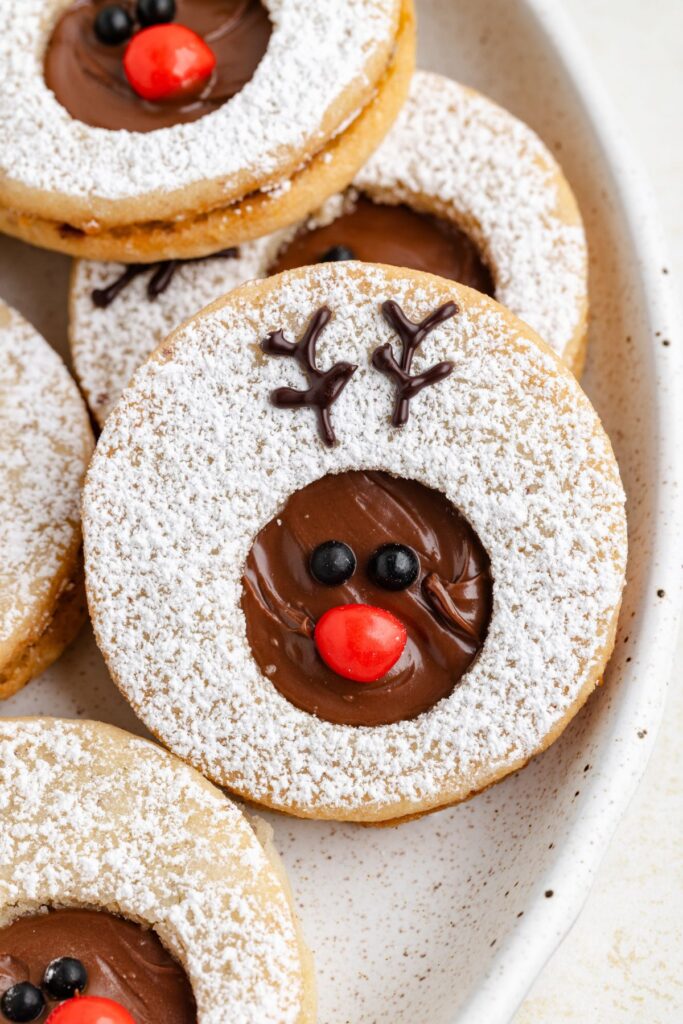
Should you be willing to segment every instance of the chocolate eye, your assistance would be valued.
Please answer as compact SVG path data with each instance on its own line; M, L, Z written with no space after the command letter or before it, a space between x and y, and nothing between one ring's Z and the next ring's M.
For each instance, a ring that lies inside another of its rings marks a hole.
M96 16L94 27L97 37L102 44L109 46L116 46L125 42L131 37L133 30L133 22L128 12L120 5L111 4L101 9Z
M43 980L43 986L50 996L57 1000L65 1000L73 998L77 993L82 994L86 988L88 978L86 969L80 960L70 957L61 957L50 962L45 970Z
M175 0L138 0L137 9L137 16L142 26L146 27L157 24L166 23L173 21L176 15L176 5Z
M311 573L318 582L327 586L337 586L347 581L354 574L356 567L356 558L351 548L343 542L335 540L329 540L317 546L312 553L309 564Z
M368 572L373 582L384 589L395 591L403 590L410 586L417 578L420 566L418 557L413 549L405 545L389 543L377 549L371 557L368 566Z
M343 245L335 245L324 252L319 259L320 263L328 262L347 261L356 259L354 251L348 247Z
M19 982L5 991L0 1002L0 1009L7 1020L14 1022L27 1022L36 1020L42 1013L45 1007L45 1001L40 989L28 982Z

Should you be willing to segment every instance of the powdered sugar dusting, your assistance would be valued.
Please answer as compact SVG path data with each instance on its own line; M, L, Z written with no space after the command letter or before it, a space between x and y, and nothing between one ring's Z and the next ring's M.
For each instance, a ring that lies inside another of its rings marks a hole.
M415 201L416 194L424 194L447 215L461 218L495 269L497 299L531 325L563 357L581 322L587 293L585 237L581 225L566 225L556 214L557 194L552 157L532 131L506 111L455 82L431 73L419 72L414 76L410 99L381 149L355 180L357 187L386 202ZM75 272L72 296L71 342L76 370L94 414L101 424L135 370L171 330L210 301L244 281L266 275L280 247L287 243L295 229L288 229L241 247L238 260L211 260L182 267L169 289L151 304L145 295L146 279L137 279L105 310L92 304L91 290L108 285L122 270L119 264L79 261ZM309 220L312 226L330 222L346 208L341 196L335 196Z
M566 224L558 214L557 164L533 130L485 97L439 75L420 71L414 78L410 96L389 136L357 177L357 187L390 201L409 201L420 195L437 198L444 211L459 214L464 226L485 253L494 275L497 299L535 329L560 356L574 336L587 296L587 246L582 224Z
M82 906L105 909L153 926L164 943L185 966L197 1000L198 1024L224 1024L226 1017L236 1024L290 1024L298 1020L302 1002L300 966L294 925L285 894L277 884L262 849L239 810L188 768L151 744L106 726L50 720L0 721L0 803L4 815L0 838L0 928L21 914L35 912L44 906Z
M1 0L0 5L0 63L4 71L0 95L0 167L4 175L26 186L88 200L89 196L118 200L158 192L167 193L203 180L227 180L244 171L270 182L279 178L290 154L318 139L323 116L346 89L364 78L366 64L376 46L392 40L399 12L397 0L264 0L274 26L268 48L251 81L228 103L197 121L144 134L94 128L73 119L44 83L43 56L55 18L71 0Z
M143 366L107 422L85 488L86 568L96 635L117 681L148 725L173 749L218 780L277 806L344 815L372 803L377 809L462 795L536 749L572 704L599 662L623 586L625 551L624 496L608 441L578 384L486 298L434 278L348 263L311 268L237 290L221 308L185 325L170 350ZM249 650L240 602L242 569L253 538L293 493L326 473L363 468L386 470L441 490L467 516L491 557L495 606L483 653L449 697L415 720L377 728L352 728L324 722L293 707L258 670ZM266 333L283 325L295 336L323 302L334 312L319 345L322 368L343 357L360 366L333 409L338 446L328 450L318 440L313 410L275 410L268 399L274 386L302 386L301 371L289 360L265 359L257 343ZM448 357L455 372L412 402L410 424L401 432L390 427L391 385L368 364L375 346L395 339L380 314L379 302L395 298L414 320L454 297L465 309L432 334L414 370Z
M56 353L19 314L0 304L0 643L20 638L22 629L36 630L35 615L48 599L64 561L74 553L80 542L80 492L92 445L85 407L76 387Z

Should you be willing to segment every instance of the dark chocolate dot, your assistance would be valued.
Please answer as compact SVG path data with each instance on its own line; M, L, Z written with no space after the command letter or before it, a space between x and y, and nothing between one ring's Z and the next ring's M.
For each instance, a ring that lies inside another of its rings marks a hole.
M133 21L126 9L119 5L111 4L101 9L96 16L94 26L96 35L99 41L108 46L116 46L125 42L131 37L133 30Z
M87 985L88 978L86 969L80 960L70 957L61 957L50 962L45 971L43 979L43 986L50 996L57 1000L64 1000L72 998L79 993L83 993Z
M662 589L658 589L657 591L657 595L659 598L663 598L665 595L665 591Z
M37 1019L43 1013L45 1002L42 992L35 986L28 982L21 982L6 990L0 1002L0 1008L5 1018L13 1022L29 1022Z
M554 890L546 890L544 894L546 898L552 898L554 894Z
M137 9L137 16L141 25L145 27L157 24L167 23L173 21L176 15L176 5L175 0L138 0Z
M323 253L318 262L331 262L355 260L356 256L352 249L343 245L336 245L331 247Z
M419 573L419 560L414 550L408 546L394 543L389 543L378 548L371 557L368 567L369 574L374 583L384 589L396 591L405 589L415 582Z
M317 546L310 557L310 571L314 578L320 583L327 586L337 586L347 581L354 574L356 567L356 558L351 548L343 542L335 540L330 540Z

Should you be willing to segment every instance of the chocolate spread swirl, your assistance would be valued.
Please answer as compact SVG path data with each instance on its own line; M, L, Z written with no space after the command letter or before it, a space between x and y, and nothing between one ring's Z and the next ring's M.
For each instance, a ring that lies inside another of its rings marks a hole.
M317 263L332 247L343 246L350 249L356 259L419 270L457 281L491 296L495 293L493 280L476 247L466 234L447 222L415 211L406 206L378 204L361 195L352 209L326 226L299 233L279 255L269 272L273 274L286 270Z
M52 960L64 956L78 958L84 965L89 975L85 994L112 999L126 1008L138 1024L196 1024L197 1012L191 987L183 968L164 948L154 933L135 924L104 912L69 909L21 918L0 931L0 994L18 982L29 981L40 987L45 969ZM48 1000L48 1011L58 1004Z
M45 81L59 101L75 119L95 127L144 132L196 120L217 109L242 89L252 77L266 50L273 29L267 13L260 0L177 0L176 22L194 30L213 50L217 59L216 69L200 95L155 103L144 100L129 85L123 69L123 56L127 44L112 46L101 43L94 32L95 15L111 0L75 0L58 21L48 44L44 65ZM134 15L135 3L123 3Z
M259 533L248 556L243 581L243 606L251 650L260 668L282 694L296 706L323 719L340 724L376 726L413 718L450 694L476 658L484 642L492 609L492 583L488 557L470 525L442 494L413 481L396 478L384 472L355 471L325 476L292 495L283 510ZM319 657L311 634L315 623L330 607L353 602L371 604L389 610L405 624L409 638L400 660L384 678L373 684L359 684L336 675ZM410 545L420 558L420 574L413 585L395 593L374 585L366 570L372 552L387 541ZM348 543L357 557L357 570L347 582L334 588L318 584L309 572L309 557L318 544L334 539Z

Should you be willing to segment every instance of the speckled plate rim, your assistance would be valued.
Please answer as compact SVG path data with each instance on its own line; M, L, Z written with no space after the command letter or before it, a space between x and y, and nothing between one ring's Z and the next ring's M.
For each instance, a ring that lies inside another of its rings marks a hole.
M683 609L683 583L680 572L683 555L683 414L680 397L683 393L683 356L679 345L653 347L655 390L652 396L659 454L657 506L652 553L647 570L641 627L635 641L633 662L622 687L611 732L601 756L600 771L594 775L585 805L589 808L577 822L549 872L537 879L536 898L525 909L524 919L504 941L479 984L454 1018L454 1024L506 1024L512 1017L539 973L568 933L584 905L608 845L645 772L661 721ZM616 115L591 63L576 28L557 0L523 0L550 51L571 80L583 115L601 142L605 166L611 173L611 198L618 207L625 232L637 254L650 335L681 339L680 320L671 277L663 275L660 268L667 265L666 250L652 191L618 125ZM547 901L543 893L560 891L563 897ZM666 597L657 598L657 590L664 590Z

